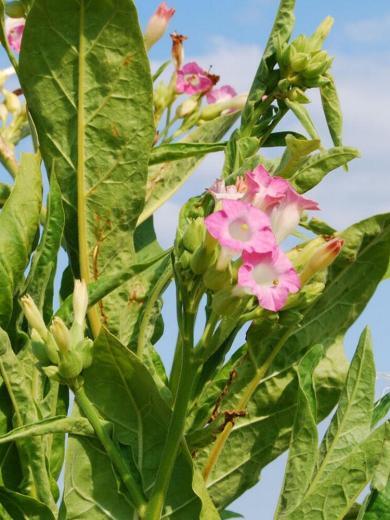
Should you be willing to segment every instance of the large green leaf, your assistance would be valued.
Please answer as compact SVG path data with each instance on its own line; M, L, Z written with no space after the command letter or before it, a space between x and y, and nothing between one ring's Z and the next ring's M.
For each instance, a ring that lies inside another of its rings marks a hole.
M138 224L142 223L149 217L180 188L193 172L202 159L197 156L187 158L161 164L157 164L149 167L148 177L146 191L146 203L143 211L139 218ZM221 116L214 120L206 123L189 134L179 144L213 143L220 140L223 136L232 126L239 116L239 112Z
M53 2L49 0L35 0L27 20L20 59L20 78L30 111L37 129L41 151L48 171L52 171L54 162L58 181L61 189L66 217L65 238L75 275L80 275L88 282L115 271L130 262L134 252L132 234L144 202L148 160L154 134L152 118L152 83L143 39L132 0L110 0ZM124 287L99 303L99 318L116 332L119 328L117 310L126 304L128 293Z
M39 157L31 154L23 154L19 173L11 193L0 213L0 326L7 329L13 310L14 298L23 279L23 275L28 264L35 235L38 229L42 195L42 189Z
M146 494L150 492L155 478L169 420L170 410L166 403L161 397L152 377L134 354L119 343L114 337L103 331L95 342L93 365L84 372L86 393L102 417L113 424L115 437L134 472L138 477ZM65 503L69 520L73 518L80 518L80 511L88 510L89 518L106 518L105 514L117 519L131 517L132 508L122 495L118 495L118 485L110 463L98 445L86 439L75 439L71 436L67 456L65 494ZM201 478L193 467L191 459L186 451L182 450L175 465L173 477L166 503L170 518L180 519L197 518L213 519L219 517L211 504Z
M297 368L298 382L298 393L296 413L291 438L288 458L282 492L279 502L277 516L288 518L289 513L300 501L305 491L310 484L315 467L318 444L316 399L313 381L312 373L320 358L322 353L321 347L315 346L303 357Z
M25 292L31 295L37 305L43 312L44 318L47 322L53 314L53 291L54 279L57 263L57 258L61 243L64 226L64 215L61 198L61 193L56 178L52 174L48 199L46 219L42 236L39 244L33 256L31 268L25 286Z

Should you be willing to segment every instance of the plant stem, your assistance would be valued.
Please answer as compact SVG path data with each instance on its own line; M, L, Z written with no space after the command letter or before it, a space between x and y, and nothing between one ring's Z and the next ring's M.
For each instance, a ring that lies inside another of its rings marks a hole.
M98 438L102 444L106 452L120 476L124 484L129 492L130 498L134 505L140 517L143 518L146 506L146 501L138 484L135 480L126 464L122 455L104 428L100 419L93 405L88 398L82 386L74 389L75 397L77 403L91 424Z
M262 380L266 375L272 363L277 355L285 344L291 333L293 328L291 326L283 335L277 343L265 362L259 367L257 369L254 376L247 387L241 399L237 405L237 409L242 410L246 409L249 402L255 391ZM234 425L232 422L228 422L217 438L206 463L203 473L206 482L221 453Z
M90 282L89 267L89 252L87 234L87 209L85 187L85 119L84 115L85 101L84 83L85 79L85 47L84 24L84 1L80 1L80 29L79 52L79 68L78 91L77 122L77 210L80 271L81 277L87 284ZM88 318L93 335L96 337L99 333L101 324L99 314L96 306L91 306L88 311Z
M173 469L183 436L187 411L192 392L197 366L193 358L193 331L195 318L195 314L187 313L184 317L182 344L181 370L172 413L168 429L165 446L163 450L160 464L150 501L146 510L145 516L145 520L160 520Z

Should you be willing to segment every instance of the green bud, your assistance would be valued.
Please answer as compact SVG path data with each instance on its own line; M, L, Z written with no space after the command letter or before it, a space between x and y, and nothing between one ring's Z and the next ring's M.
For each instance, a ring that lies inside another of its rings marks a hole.
M181 270L186 270L190 269L190 266L192 257L191 253L185 250L181 253L181 254L179 258L179 262Z
M297 52L294 57L290 62L291 68L294 72L300 72L305 69L310 59L308 54Z
M222 289L214 295L212 303L212 308L215 313L222 316L230 316L235 314L239 309L241 305L242 301L242 297L234 295L231 289Z
M215 292L216 292L222 289L230 286L232 282L232 275L231 270L229 265L228 269L222 271L212 268L207 269L203 276L203 280L205 287Z
M200 114L200 119L207 121L212 120L218 117L221 113L223 109L220 105L219 103L213 103L203 108Z
M52 379L58 382L60 382L59 371L58 367L54 366L45 366L40 368L42 369L42 370L49 379Z
M206 232L205 227L204 220L201 218L197 218L189 223L185 231L182 239L183 243L185 249L190 252L194 252L202 243L205 237Z
M75 350L80 354L82 361L83 369L85 369L91 366L93 359L93 342L90 338L86 338L76 345Z
M21 104L19 100L18 96L11 92L5 91L4 94L5 99L4 102L6 107L10 113L14 114L19 112L21 108Z
M171 90L167 84L160 82L154 92L153 98L155 107L157 111L162 111L167 107L170 102L171 98Z
M323 43L327 37L333 25L334 21L333 17L327 16L321 23L311 37L312 46L316 48L321 48Z
M199 104L199 99L196 97L192 97L188 99L187 99L177 107L176 114L177 118L184 118L189 116L195 111Z
M289 91L288 95L288 99L292 100L290 101L295 101L302 104L306 104L310 103L310 99L304 94L303 90L297 87L294 87L293 89Z
M33 300L30 295L26 294L27 295L22 296L20 301L23 312L31 328L37 329L36 330L43 340L47 339L48 332L41 313Z
M5 5L5 14L11 18L25 18L26 16L26 12L22 1L13 1L11 2L7 2Z
M53 318L52 323L50 327L50 330L57 344L61 351L65 352L65 351L69 350L71 341L70 338L70 334L69 330L66 326L62 319L57 316Z
M293 47L296 52L307 53L311 51L311 48L309 40L306 36L302 35L299 35L290 45L290 47Z
M203 244L197 248L197 249L193 254L191 260L191 268L194 273L198 275L203 274L209 267L215 263L217 256L217 247L212 250L209 249L206 244Z
M32 351L34 355L38 360L38 361L44 365L49 365L51 361L48 355L46 345L40 336L35 329L32 329L31 334L31 341Z
M83 361L82 357L79 352L75 350L71 350L61 354L61 356L58 368L58 373L61 378L66 379L73 379L77 377L82 372L83 368Z

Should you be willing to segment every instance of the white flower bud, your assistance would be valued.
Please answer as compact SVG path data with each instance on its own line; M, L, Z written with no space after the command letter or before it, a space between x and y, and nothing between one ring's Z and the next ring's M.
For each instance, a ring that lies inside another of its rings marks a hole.
M20 299L23 312L31 328L36 330L43 340L47 339L48 332L41 313L30 295L25 295Z
M83 324L86 316L88 305L88 294L87 287L85 281L81 280L76 280L75 282L73 296L73 301L74 321L81 325Z

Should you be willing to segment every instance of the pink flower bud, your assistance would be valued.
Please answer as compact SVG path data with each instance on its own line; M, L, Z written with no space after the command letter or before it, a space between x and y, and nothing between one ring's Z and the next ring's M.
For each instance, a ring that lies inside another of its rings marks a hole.
M20 52L22 38L24 30L25 24L25 18L11 18L7 17L5 23L5 28L7 39L11 49L16 52Z
M332 239L323 245L312 255L307 264L300 275L302 285L308 282L311 277L316 273L328 267L336 258L339 254L344 244L344 239L337 237Z
M168 26L168 24L175 12L175 8L168 8L166 2L162 2L157 8L155 12L150 19L144 34L145 45L148 50L163 36Z

